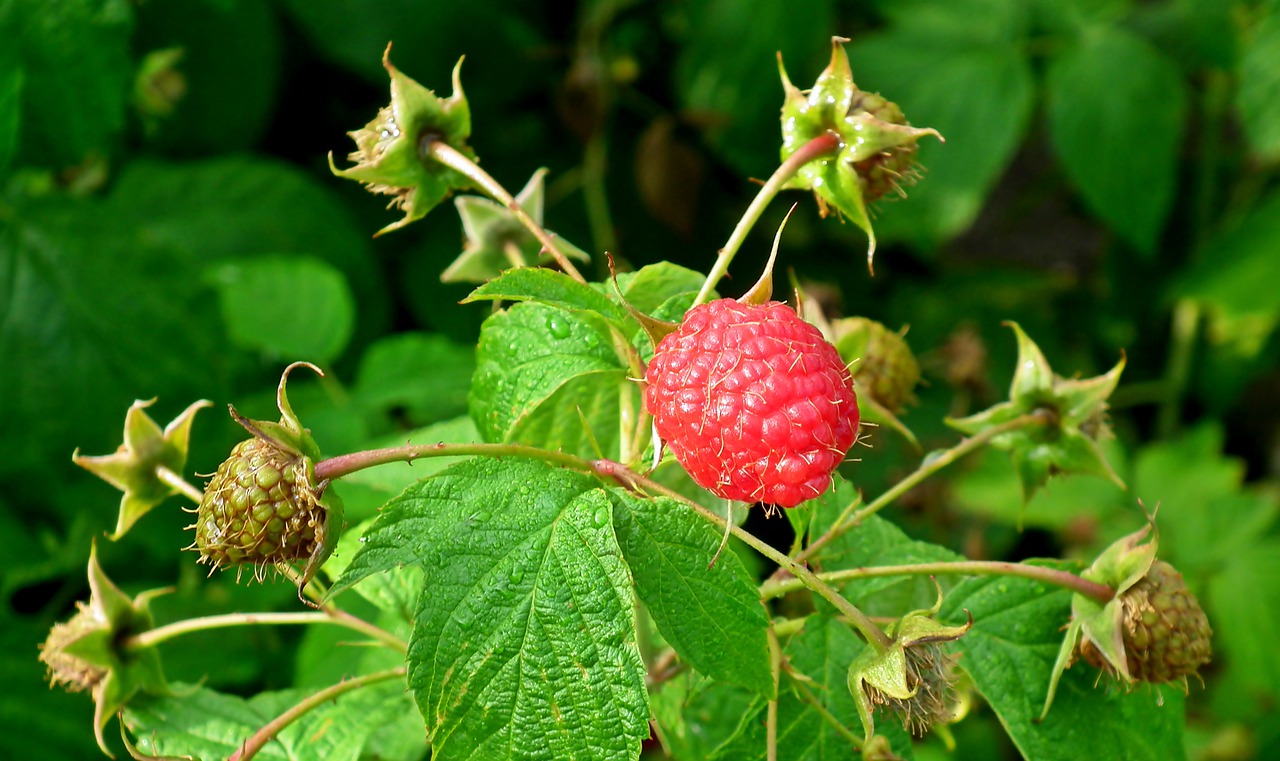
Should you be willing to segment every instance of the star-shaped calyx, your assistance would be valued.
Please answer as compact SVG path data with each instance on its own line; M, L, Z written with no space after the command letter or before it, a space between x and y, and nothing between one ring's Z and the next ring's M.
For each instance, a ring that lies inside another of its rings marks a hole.
M1147 526L1116 541L1105 550L1080 577L1115 591L1109 601L1077 591L1072 598L1072 617L1053 669L1042 716L1047 716L1063 671L1081 657L1128 688L1140 682L1179 685L1186 692L1188 679L1212 658L1212 630L1200 603L1187 587L1182 575L1169 563L1157 558L1158 538L1151 515Z
M780 155L784 161L813 139L826 135L835 135L840 143L837 153L805 164L788 184L789 188L813 190L824 213L832 205L868 235L868 266L874 256L876 241L867 209L868 204L891 191L902 193L902 186L915 180L913 165L918 140L927 134L942 139L935 130L909 126L899 106L877 94L861 91L854 82L847 54L842 47L847 39L834 37L831 61L810 90L802 91L791 83L779 55L779 69L785 93L781 116L783 142Z
M1031 414L1041 415L1043 424L1018 427L991 440L993 446L1010 451L1022 486L1024 498L1028 499L1053 475L1073 473L1094 475L1124 486L1100 451L1098 441L1111 434L1105 418L1106 401L1115 389L1125 364L1124 356L1108 373L1091 378L1067 379L1054 374L1041 351L1016 323L1007 323L1015 332L1018 344L1018 361L1008 400L973 416L946 420L949 425L967 434L976 434Z
M92 549L88 565L89 601L77 603L77 612L70 620L55 625L41 648L40 660L48 667L51 684L75 692L90 690L95 703L94 730L99 747L110 757L103 734L106 723L140 690L153 694L163 694L168 691L158 652L152 647L130 648L131 638L154 627L149 608L150 601L167 590L152 590L131 599L105 575L98 560L95 545Z
M197 411L212 404L204 400L193 403L163 429L144 411L156 400L136 400L126 414L122 444L113 455L83 456L77 450L72 456L73 461L124 492L120 505L116 529L109 537L116 541L126 533L135 522L165 499L178 493L188 453L191 424Z
M364 183L369 192L394 196L389 206L404 210L405 217L380 229L378 235L400 228L424 216L453 191L473 187L473 183L464 175L425 156L424 144L432 139L442 141L472 160L475 155L465 143L471 132L470 111L460 83L461 58L452 73L453 93L447 98L441 98L394 67L389 60L389 44L382 60L391 80L391 103L380 110L371 123L348 134L355 140L358 149L347 156L356 165L340 171L329 156L330 169L335 175Z
M938 602L932 609L913 611L896 622L888 632L893 643L882 652L868 647L849 667L848 686L857 707L867 741L874 736L874 711L882 706L898 717L909 731L920 736L936 724L952 718L951 689L955 679L954 666L957 656L944 651L941 644L959 639L972 627L972 620L961 626L946 626L933 618L941 607L942 597L939 589Z
M541 244L510 210L497 202L479 196L466 195L455 198L455 204L462 222L465 240L464 252L440 275L443 282L462 282L485 283L509 268L540 266L553 260ZM541 225L544 212L544 180L548 170L538 169L515 199L535 223ZM561 237L556 241L564 254L580 261L589 261L588 255Z

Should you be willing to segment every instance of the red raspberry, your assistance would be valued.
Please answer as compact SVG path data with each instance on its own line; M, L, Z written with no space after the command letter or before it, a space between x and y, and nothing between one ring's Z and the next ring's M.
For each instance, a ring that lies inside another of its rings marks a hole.
M793 507L826 491L832 474L855 439L860 416L849 372L835 348L826 341L818 329L801 319L790 307L777 301L755 306L723 298L691 309L678 329L660 341L646 372L646 405L654 420L657 431L696 483L725 499Z

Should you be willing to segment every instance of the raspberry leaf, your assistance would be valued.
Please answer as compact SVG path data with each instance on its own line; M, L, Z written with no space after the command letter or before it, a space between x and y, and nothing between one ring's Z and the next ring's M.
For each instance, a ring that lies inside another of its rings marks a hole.
M657 733L664 750L676 761L702 761L711 757L715 749L744 730L744 720L755 717L765 702L759 695L739 686L707 679L692 671L685 671L665 681L650 695Z
M876 224L880 240L910 241L923 251L930 250L969 227L1020 146L1036 104L1036 76L1025 48L1025 9L1017 3L992 3L985 0L975 3L903 3L882 6L893 19L885 30L862 35L848 52L861 82L893 97L915 121L933 126L955 146L983 145L983 150L949 149L934 140L919 144L918 161L927 168L927 179L910 189L910 203L882 203L876 207ZM999 97L974 99L974 92L997 92Z
M1159 698L1146 691L1131 692L1096 689L1097 672L1091 669L1072 668L1063 675L1053 707L1042 723L1038 720L1062 637L1061 625L1069 616L1071 594L1064 590L1050 590L1037 581L1006 577L968 578L946 596L939 619L961 624L972 613L974 627L954 646L963 654L957 664L972 677L974 684L995 712L1024 757L1054 761L1078 758L1081 729L1087 728L1091 755L1101 758L1123 758L1148 761L1185 756L1182 741L1184 715L1182 690L1157 687Z
M352 397L362 409L385 416L401 413L413 424L422 425L450 419L466 412L466 398L474 368L474 348L435 333L412 332L395 334L381 339L364 349L357 372Z
M1149 257L1154 256L1156 243L1172 204L1178 178L1178 158L1187 116L1187 93L1177 64L1136 34L1118 26L1101 26L1093 28L1051 61L1046 79L1050 136L1065 169L1091 209L1130 244Z
M783 672L778 705L778 761L835 761L854 758L862 737L855 704L846 685L849 664L868 651L864 643L848 626L834 617L816 614L806 620L804 629L785 643L784 651L790 671ZM716 751L715 759L765 759L766 706L760 699L749 712L744 712L736 734ZM887 737L896 752L904 759L914 758L911 739L896 722L883 722L877 728L877 734ZM833 725L832 719L840 722L844 732Z
M601 317L584 312L571 312L541 304L524 302L489 317L483 325L477 353L477 367L469 398L471 415L483 440L491 442L520 442L552 449L559 448L586 456L618 457L619 442L619 405L622 394L634 395L635 410L639 408L638 392L617 356L608 324Z
M819 551L815 559L824 571L927 562L945 562L963 559L959 555L939 545L912 539L894 524L878 516L869 516L856 527L832 541ZM932 605L936 599L937 589L927 577L897 576L850 580L836 586L850 601L875 613L882 612L888 615L901 615L902 611ZM812 502L814 513L810 534L810 541L825 532L848 505L861 500L854 485L837 475L834 488ZM938 580L946 589L951 582L945 577Z
M631 570L637 594L653 618L662 637L696 670L711 678L740 685L768 698L774 692L766 633L770 620L760 601L760 595L739 558L732 552L722 554L714 567L708 569L708 560L715 555L720 539L720 532L676 501L667 498L644 499L617 489L611 491L616 538Z
M311 257L285 256L266 256L220 265L210 270L207 277L217 290L221 314L230 339L236 346L274 358L304 357L327 364L337 358L347 346L355 327L355 298L343 273L332 265Z
M695 296L705 280L705 274L668 262L660 262L643 267L635 272L619 273L615 279L623 297L635 308L643 312L666 319L679 318L678 314L658 315L660 307L681 294ZM610 297L616 299L616 295L609 289Z
M613 504L595 479L534 461L480 459L465 461L407 490L383 509L335 592L362 578L404 564L420 564L426 581L418 601L409 653L410 687L429 726L435 758L512 757L514 736L523 747L546 747L551 757L634 758L649 731L643 664L635 642L633 586L612 529Z
M140 750L149 755L213 759L231 757L254 732L305 698L308 691L298 689L263 693L249 699L223 694L202 686L182 685L179 695L140 699L126 710L124 719ZM286 727L255 757L275 761L299 761L322 758L338 761L356 761L375 736L397 727L396 718L414 710L402 681L393 681L353 691L308 712Z
M1280 104L1274 95L1280 91L1280 72L1274 64L1280 57L1280 17L1273 12L1261 17L1244 43L1239 68L1239 84L1236 101L1245 133L1254 151L1261 157L1273 161L1280 157Z
M603 293L560 272L539 268L523 267L509 270L472 291L462 303L469 303L482 300L503 301L532 301L571 311L586 311L596 313L614 325L623 326L629 321L624 310Z

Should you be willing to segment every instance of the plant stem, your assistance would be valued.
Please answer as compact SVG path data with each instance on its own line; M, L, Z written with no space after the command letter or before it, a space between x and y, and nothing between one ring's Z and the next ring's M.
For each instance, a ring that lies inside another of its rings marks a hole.
M343 611L333 612L236 613L188 619L151 629L128 638L123 645L127 650L142 650L182 635L194 632L245 625L289 625L328 624L341 626L357 631L401 652L407 651L407 644L389 632Z
M199 488L185 480L181 475L162 465L156 465L155 472L157 478L194 502L198 505L203 501L203 491Z
M1068 589L1086 595L1103 604L1114 598L1114 590L1107 586L1089 581L1069 572L1043 566L999 561L950 561L850 569L819 574L824 581L839 582L853 579L907 575L1005 575L1032 579ZM770 580L761 587L761 596L765 599L770 599L804 587L797 579Z
M725 273L749 232L772 200L788 181L804 166L812 161L835 153L839 149L840 139L833 133L828 133L811 140L797 150L782 163L760 189L732 232L729 239L721 250L694 302L695 305L705 302Z
M412 445L373 450L367 450L333 457L317 463L315 469L317 479L336 479L367 468L394 462L409 462L416 459L431 457L484 456L496 457L507 456L518 456L536 459L588 473L596 473L590 461L572 455L520 444L452 443L439 442L434 444Z
M773 698L767 702L766 723L766 761L777 761L778 717L778 711L780 675L783 659L781 647L775 631L771 626L767 633L770 653L770 665L774 691Z
M595 250L599 252L608 252L616 254L618 245L605 186L607 141L603 124L587 141L584 151L582 176L584 198L588 222Z
M1200 304L1189 298L1184 298L1177 301L1173 311L1171 331L1171 345L1165 375L1165 394L1158 411L1156 429L1158 438L1166 438L1176 432L1181 415L1182 401L1190 375L1193 352L1197 337L1201 314Z
M612 478L625 487L644 492L649 491L660 493L685 504L702 517L723 530L727 526L729 532L791 574L807 587L831 604L856 627L870 645L880 652L885 651L893 641L866 615L806 567L725 518L663 485L629 470L622 464L606 460L597 460L593 465L600 475Z
M470 158L438 139L427 138L420 147L421 154L463 174L474 182L486 193L509 209L523 226L532 233L550 254L565 273L581 283L586 283L585 279L561 250L551 235L531 217L507 190Z
M344 694L378 682L403 677L407 672L405 667L395 668L345 680L322 690L304 699L261 728L241 746L239 750L230 757L229 761L248 761L280 732L290 724L313 709Z
M814 555L819 549L890 504L910 490L952 463L987 444L996 437L1032 425L1043 425L1049 421L1045 412L1035 411L985 430L961 441L949 449L928 455L917 469L860 510L857 510L858 500L851 503L824 534L812 543L795 558L799 562L803 562Z

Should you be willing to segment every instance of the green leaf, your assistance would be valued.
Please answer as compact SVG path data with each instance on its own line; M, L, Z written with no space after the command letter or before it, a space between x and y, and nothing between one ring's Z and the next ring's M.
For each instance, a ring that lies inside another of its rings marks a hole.
M1009 526L1063 530L1082 520L1121 531L1135 529L1140 516L1134 509L1132 494L1109 480L1072 475L1053 478L1025 502L1015 469L1010 459L997 450L989 449L976 457L973 467L955 476L951 484L956 508L968 514L1003 523ZM1107 460L1117 464L1117 470L1124 472L1124 451L1114 439L1101 446Z
M695 672L684 672L666 681L651 697L657 733L664 749L677 761L704 761L712 756L712 751L742 729L743 718L757 713L763 702L759 696L741 687L700 677Z
M147 754L204 758L230 758L254 732L308 695L300 690L262 693L249 700L194 686L179 686L175 696L139 700L127 709L124 718L140 749ZM258 758L307 761L319 758L335 761L356 761L374 733L412 709L402 681L396 681L368 686L346 694L315 709L286 727L254 757Z
M1140 38L1118 26L1092 27L1081 40L1052 60L1047 79L1050 136L1069 178L1076 184L1089 208L1130 244L1146 255L1152 256L1176 191L1178 154L1187 115L1187 94L1177 65Z
M23 115L21 102L25 75L17 60L16 52L11 48L0 53L0 178L6 174L18 148Z
M1218 648L1227 673L1225 679L1246 688L1237 698L1263 706L1271 705L1280 690L1280 665L1275 656L1275 643L1280 636L1280 588L1273 581L1280 577L1280 541L1270 539L1242 549L1211 580L1207 589L1207 602Z
M68 0L51 4L38 0L12 0L0 8L0 38L18 50L23 80L21 111L22 138L20 156L41 167L58 169L83 162L92 151L105 151L108 142L124 127L126 104L133 72L129 41L133 30L133 11L127 0Z
M865 651L865 644L847 625L833 617L815 615L806 620L804 630L786 643L785 651L790 667L807 679L784 678L778 705L778 761L832 761L855 758L863 737L854 702L846 683L850 663ZM749 712L744 712L737 733L717 749L714 759L764 759L766 755L765 705L758 699ZM896 753L905 759L914 758L911 739L896 721L877 722L877 733L888 737ZM844 731L837 729L827 717L839 721Z
M209 276L218 290L221 312L231 340L242 348L261 351L276 359L296 359L327 363L336 359L347 345L354 327L355 308L353 296L341 272L324 262L309 257L267 256L223 264L213 269Z
M1186 758L1183 745L1184 697L1179 688L1159 687L1128 693L1100 684L1097 670L1080 661L1063 675L1052 710L1043 722L1038 723L1052 669L1069 615L1071 593L1030 580L1005 577L972 578L955 587L945 599L940 617L961 624L972 614L974 627L956 643L963 654L959 662L993 710L1024 757L1038 761L1077 760L1082 743L1087 743L1090 757L1160 760Z
M1258 283L1275 282L1280 276L1280 258L1274 255L1280 244L1280 193L1273 192L1264 197L1238 224L1210 240L1204 248L1199 264L1190 267L1175 285L1174 295L1200 299L1230 315L1280 312L1280 293L1275 289L1258 287Z
M1244 491L1245 462L1223 455L1224 432L1218 423L1204 423L1174 439L1143 448L1135 463L1134 494L1152 508L1158 507L1156 523L1160 530L1162 554L1177 563L1184 574L1194 577L1214 570L1251 547L1266 535L1280 513L1280 502L1273 495Z
M39 644L48 634L47 623L35 616L14 616L5 608L0 610L0 678L7 687L0 695L0 751L0 757L15 759L95 759L103 757L95 744L93 732L86 730L93 722L94 704L88 695L50 689L44 666L35 656Z
M1239 84L1236 94L1236 104L1246 136L1257 154L1265 160L1274 161L1280 158L1280 15L1272 13L1264 15L1258 24L1247 32L1252 35L1245 45L1239 64Z
M379 609L394 616L402 622L412 623L416 600L422 588L423 571L418 565L403 565L364 577L348 587ZM322 569L331 581L336 581L346 574L352 560L364 543L364 536L374 524L376 519L371 519L344 531L332 556Z
M562 273L543 268L524 267L509 270L476 288L462 303L468 303L483 300L508 301L532 301L566 310L594 312L619 327L630 320L625 311L601 292Z
M774 692L767 637L769 620L757 588L734 552L724 552L713 568L707 568L721 541L720 532L682 503L668 498L644 499L617 489L611 491L616 537L634 581L637 594L646 607L663 638L696 670L714 679L740 685L768 698Z
M697 294L705 278L705 274L668 262L660 262L645 266L635 272L617 274L617 284L624 298L637 310L652 315L664 304L683 294ZM611 298L616 298L612 286L605 286Z
M434 757L514 758L515 744L549 758L634 758L648 732L644 671L635 642L631 582L612 531L610 501L595 479L534 461L480 459L463 462L410 489L385 507L345 575L334 587L337 591L370 574L406 563L420 563L425 575L410 647L410 686L431 728Z
M995 182L1007 166L1024 135L1034 105L1035 87L1030 65L1019 47L1019 21L1002 17L1017 14L1014 3L979 3L982 9L967 13L962 5L954 12L965 14L963 23L945 19L933 27L917 27L916 15L892 31L860 39L849 46L850 59L860 87L879 92L899 104L912 123L928 125L944 136L947 142L922 141L917 158L925 173L923 182L907 189L907 203L884 203L875 207L877 233L884 240L905 240L920 246L932 246L963 231L972 223ZM992 93L998 96L976 98L973 93ZM947 6L932 3L934 12Z
M961 557L941 546L912 539L889 521L874 515L866 518L857 526L829 543L819 551L816 560L824 571L832 571L889 565L952 561ZM926 576L906 575L893 577L877 577L840 582L837 587L851 601L872 611L896 616L914 608L928 608L936 599L936 589ZM857 491L849 482L837 476L834 487L812 502L815 512L810 531L811 540L823 534L850 503L858 499ZM950 583L944 578L939 578L940 583Z
M676 39L678 55L674 65L675 90L682 111L707 114L712 125L707 138L719 153L741 173L761 177L772 168L761 159L776 155L779 98L766 95L775 84L778 52L798 70L818 69L828 54L834 9L830 0L804 0L790 5L766 0L702 0L686 5L681 34Z
M627 381L627 371L617 358L608 326L599 317L586 313L568 311L526 301L489 317L484 323L477 352L477 367L470 394L471 414L483 439L492 442L514 441L596 457L591 441L594 437L604 456L618 457L618 400L622 394L638 394L635 384Z
M466 412L467 402L466 398L475 364L474 350L438 334L420 333L402 333L383 338L369 346L361 358L352 395L360 406L385 414L402 411L412 423L419 425L449 419Z

